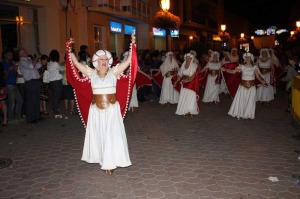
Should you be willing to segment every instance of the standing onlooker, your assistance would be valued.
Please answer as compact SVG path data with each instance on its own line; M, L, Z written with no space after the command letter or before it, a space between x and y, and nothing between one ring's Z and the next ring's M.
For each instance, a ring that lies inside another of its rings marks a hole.
M73 88L68 82L66 77L65 62L64 62L60 65L63 67L64 67L62 83L62 94L61 99L64 100L65 113L68 114L70 114L73 115L77 113L74 111L75 103L75 97L74 93ZM70 109L69 107L70 104Z
M52 110L55 118L62 118L62 116L59 112L59 105L61 97L62 87L62 73L64 69L60 66L59 61L60 55L59 57L59 52L56 50L52 50L50 53L49 57L50 61L48 64L47 69L49 72L49 83L51 91L52 99Z
M298 73L296 69L296 61L297 61L296 57L290 57L289 59L289 63L286 67L285 69L286 73L286 76L281 79L281 81L287 82L286 87L286 91L288 98L288 106L286 110L286 112L291 112L292 98L291 93L292 95L292 81L294 77L294 76L298 75Z
M16 84L17 74L18 64L14 63L12 60L13 56L13 52L9 50L8 50L4 52L3 60L3 64L4 76L7 92L7 100L8 116L8 120L19 119L21 118L21 113L22 105L23 101L19 91Z
M89 64L91 60L90 55L88 53L88 46L86 45L81 45L80 47L80 51L78 53L79 62L85 65L89 65L87 66L91 65Z
M22 74L25 81L26 97L26 119L28 123L36 123L41 119L40 112L40 76L38 70L41 66L41 63L38 62L39 57L40 59L40 54L36 54L34 58L34 60L32 60L28 56L27 50L23 48L19 50L20 61L19 66L19 67L21 74Z
M18 66L17 73L17 77L16 84L18 88L20 94L23 100L23 102L21 110L21 115L24 119L26 116L26 96L25 91L26 93L25 85L25 81L22 74L21 73L19 68Z
M42 66L39 70L39 72L41 76L41 95L40 110L41 114L48 115L49 115L48 111L47 110L47 104L49 96L49 82L44 80L47 80L48 77L44 77L50 73L47 70L48 56L46 55L42 55L41 58L41 62Z
M0 105L2 110L3 116L2 126L6 126L7 124L7 113L6 96L6 90L4 78L4 74L3 65L1 61L0 62L0 103L1 103Z

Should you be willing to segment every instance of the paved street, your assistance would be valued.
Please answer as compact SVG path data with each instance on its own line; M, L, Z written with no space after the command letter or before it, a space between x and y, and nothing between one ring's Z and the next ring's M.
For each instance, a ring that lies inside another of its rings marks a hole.
M230 96L222 95L220 104L201 104L201 113L195 118L186 118L175 115L176 105L159 105L157 100L152 95L148 97L153 100L142 103L135 113L128 113L125 122L130 155L133 165L128 168L119 168L111 175L105 174L98 164L88 164L80 160L84 138L84 129L78 116L71 116L67 119L55 119L49 116L44 120L36 124L26 124L24 120L14 125L10 124L6 127L1 127L0 140L0 158L8 158L13 161L11 165L0 170L0 198L7 198L58 199L62 198L81 199L91 198L108 199L112 198L123 199L145 199L149 198L178 199L191 199L196 198L211 199L260 199L264 198L273 199L300 199L300 187L291 174L300 174L300 161L294 150L300 150L300 142L291 137L300 131L291 124L292 116L285 112L287 99L282 95L276 98L269 107L257 105L256 118L252 121L235 119L227 115L231 101ZM272 182L267 179L271 176L278 178L279 182Z

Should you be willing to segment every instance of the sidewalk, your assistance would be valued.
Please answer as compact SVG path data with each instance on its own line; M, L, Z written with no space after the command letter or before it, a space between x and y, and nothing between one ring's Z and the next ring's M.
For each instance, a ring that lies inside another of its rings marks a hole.
M69 115L67 119L55 119L49 116L37 124L27 124L25 120L6 127L1 127L0 140L0 158L7 158L13 160L11 165L0 170L0 198L60 199L64 198L77 199L95 198L104 199L116 198L121 199L145 199L149 198L176 199L191 199L196 198L211 199L260 199L264 198L273 199L283 198L290 199L300 199L300 187L292 177L293 173L300 175L300 161L294 150L300 150L300 141L291 137L300 131L291 125L292 116L285 112L286 104L286 98L279 96L270 103L269 107L257 105L256 116L254 121L238 120L227 115L231 102L230 96L222 95L221 102L217 105L201 104L199 115L193 118L186 118L175 115L176 105L159 105L157 99L141 103L135 113L128 112L125 124L132 166L128 168L117 168L113 175L105 174L98 164L88 164L80 160L82 151L85 132L78 115ZM271 176L278 178L279 182L272 182L267 179Z

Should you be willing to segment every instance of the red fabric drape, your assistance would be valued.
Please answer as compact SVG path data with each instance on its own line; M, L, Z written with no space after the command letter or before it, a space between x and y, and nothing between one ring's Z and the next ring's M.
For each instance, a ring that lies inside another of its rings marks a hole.
M136 88L137 90L143 86L148 85L148 86L152 86L152 84L151 77L143 72L139 70L138 71L136 77Z
M238 88L241 81L241 73L239 73L231 74L226 72L222 72L223 76L224 80L225 78L225 84L226 82L227 90L233 99L236 93ZM239 65L236 63L228 63L223 65L223 67L227 69L234 69Z
M161 87L162 87L163 77L161 71L156 72L158 71L152 71L151 74L153 81L159 85Z

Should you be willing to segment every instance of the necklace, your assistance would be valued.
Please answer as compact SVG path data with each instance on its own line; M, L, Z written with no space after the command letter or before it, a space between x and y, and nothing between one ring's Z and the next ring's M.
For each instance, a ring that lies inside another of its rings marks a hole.
M107 70L104 75L101 75L100 71L98 69L97 74L100 78L102 78L106 77L107 73Z

